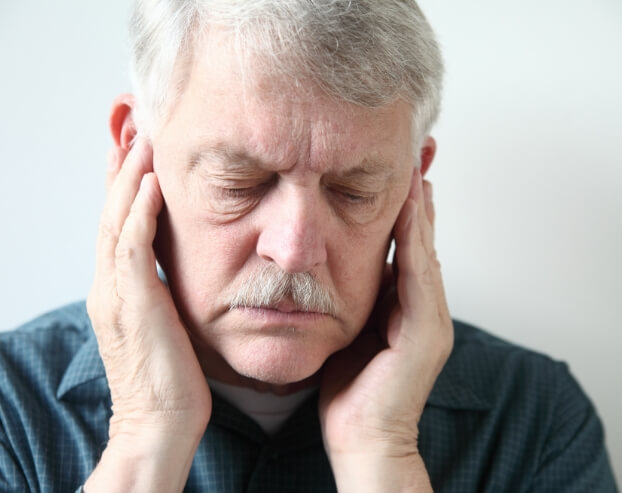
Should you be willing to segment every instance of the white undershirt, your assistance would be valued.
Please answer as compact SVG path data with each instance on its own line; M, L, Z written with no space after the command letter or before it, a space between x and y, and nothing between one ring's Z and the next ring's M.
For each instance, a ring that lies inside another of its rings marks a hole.
M210 379L208 379L209 386L231 404L256 421L267 434L274 435L282 425L294 412L318 387L313 387L301 390L287 395L281 396L268 392L260 392L250 388L231 385Z

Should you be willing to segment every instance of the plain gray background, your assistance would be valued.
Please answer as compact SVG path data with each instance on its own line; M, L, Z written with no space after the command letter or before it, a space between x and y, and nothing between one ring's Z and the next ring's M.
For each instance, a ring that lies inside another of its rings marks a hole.
M437 209L437 242L452 314L503 337L566 361L595 403L606 427L608 445L618 478L622 478L622 355L622 336L619 319L622 291L622 93L622 3L618 0L524 0L518 3L493 0L421 0L421 5L437 32L448 63L443 115L435 133L440 149L429 177L434 184ZM105 154L111 142L106 125L111 101L118 93L128 91L126 27L130 2L118 0L103 2L26 0L21 2L2 2L0 9L0 233L0 329L10 329L46 310L86 296L92 279L97 222L104 199Z

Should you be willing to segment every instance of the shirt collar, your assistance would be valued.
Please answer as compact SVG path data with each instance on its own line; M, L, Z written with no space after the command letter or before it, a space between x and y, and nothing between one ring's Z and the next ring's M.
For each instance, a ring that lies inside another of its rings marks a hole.
M460 410L485 411L491 409L491 403L487 396L464 379L459 372L459 366L451 356L444 368L438 377L434 387L428 398L427 405L437 407Z
M102 379L102 383L105 383L105 370L98 349L97 341L91 328L89 326L89 337L75 355L66 370L57 389L57 397L59 400L65 398L73 390L87 383L91 383L95 380ZM105 392L107 395L107 384Z
M485 411L493 407L494 398L485 378L476 378L481 375L474 363L483 356L479 349L474 350L473 345L469 343L469 333L473 331L472 327L465 326L462 322L454 321L455 333L455 339L452 352L442 371L439 375L427 402L427 405L457 410Z

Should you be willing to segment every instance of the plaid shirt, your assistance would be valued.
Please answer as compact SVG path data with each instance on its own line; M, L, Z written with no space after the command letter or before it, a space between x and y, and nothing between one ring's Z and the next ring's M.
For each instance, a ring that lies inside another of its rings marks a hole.
M419 448L436 492L617 492L604 444L603 430L594 408L562 363L507 343L461 322L455 322L456 336L454 350L432 392L420 422ZM94 468L106 444L111 404L103 366L84 304L78 302L38 318L14 332L0 333L0 492L70 492L78 490ZM316 395L301 406L276 435L269 438L255 422L214 394L214 406L211 421L197 451L186 485L185 492L335 492L335 482L322 445Z

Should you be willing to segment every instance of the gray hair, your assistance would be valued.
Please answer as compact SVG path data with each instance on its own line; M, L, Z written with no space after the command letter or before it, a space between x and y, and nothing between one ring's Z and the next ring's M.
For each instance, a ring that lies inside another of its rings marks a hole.
M242 307L255 307L259 308L272 306L289 298L299 311L316 312L337 316L337 309L332 292L319 281L314 274L307 272L290 273L282 270L272 262L263 264L245 280L235 292L230 302L230 309Z
M402 98L413 107L413 137L418 148L436 120L440 110L443 69L441 54L431 27L414 0L136 0L130 30L132 49L131 74L137 101L137 123L144 133L149 134L155 121L164 116L185 88L196 47L210 26L223 26L232 33L237 56L242 62L260 59L267 73L290 78L299 87L311 81L332 97L368 108L382 107Z

